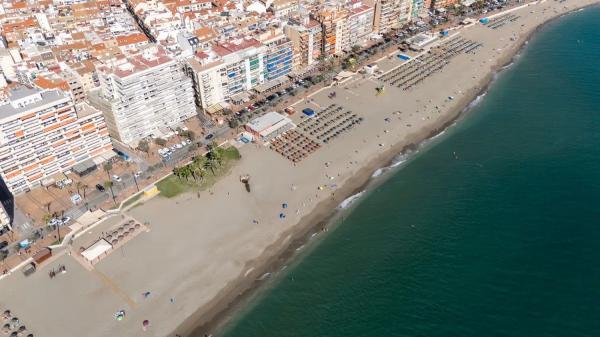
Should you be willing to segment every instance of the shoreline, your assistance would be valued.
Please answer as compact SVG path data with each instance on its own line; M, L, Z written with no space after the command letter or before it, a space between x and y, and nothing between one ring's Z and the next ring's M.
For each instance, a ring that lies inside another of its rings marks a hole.
M486 94L492 86L498 76L508 69L516 62L516 58L524 51L532 37L548 24L565 16L585 8L599 6L597 2L577 7L548 19L526 33L511 49L500 56L492 70L458 101L455 108L445 115L444 120L431 128L414 132L409 137L412 141L407 144L397 143L383 153L374 158L361 168L351 181L341 187L335 197L320 202L313 211L305 216L291 229L283 233L277 241L265 249L261 256L246 266L253 271L238 276L235 280L227 284L216 297L180 324L177 330L183 336L189 337L204 336L203 334L215 335L221 332L225 325L231 321L240 310L270 282L278 282L273 278L263 276L278 273L298 255L298 248L311 243L312 233L321 233L323 227L338 226L338 217L347 212L351 212L357 201L352 202L347 209L340 209L339 205L345 200L364 191L369 192L375 183L384 183L390 177L372 177L376 170L388 168L395 164L395 158L407 155L409 161L417 150L448 130L470 114L478 99Z

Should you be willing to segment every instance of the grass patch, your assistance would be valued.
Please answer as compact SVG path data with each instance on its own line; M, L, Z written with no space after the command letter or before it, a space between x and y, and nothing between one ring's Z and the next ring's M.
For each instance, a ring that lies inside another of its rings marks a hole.
M223 156L225 159L226 160L237 160L241 159L241 155L236 147L231 146L223 150Z
M173 197L188 190L189 188L188 184L173 175L169 175L169 176L155 184L160 192L160 195L169 198Z
M214 169L214 175L211 170L207 170L203 179L194 180L193 178L183 179L172 174L157 183L156 184L161 196L171 198L176 196L185 192L206 190L215 184L221 177L226 175L241 157L241 156L237 148L233 147L229 147L222 150L222 156L223 160L221 165Z

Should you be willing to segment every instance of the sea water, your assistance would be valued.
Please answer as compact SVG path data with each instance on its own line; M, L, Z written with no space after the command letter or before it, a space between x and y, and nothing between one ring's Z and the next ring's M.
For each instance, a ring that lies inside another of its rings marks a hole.
M281 277L226 326L222 334L227 337L276 337L423 336L431 337L468 336L557 337L600 336L600 8L590 8L553 21L535 35L513 66L503 72L468 117L449 130L442 139L402 167L386 181L361 199L342 223L299 261L290 266Z

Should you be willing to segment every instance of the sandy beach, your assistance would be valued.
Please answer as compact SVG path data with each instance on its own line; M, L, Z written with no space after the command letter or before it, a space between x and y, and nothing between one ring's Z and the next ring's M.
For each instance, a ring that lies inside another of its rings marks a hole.
M496 29L477 24L452 31L442 42L457 37L483 44L473 53L459 53L450 59L447 65L407 91L386 83L384 95L376 95L376 88L383 84L379 79L357 75L344 84L325 89L295 105L297 112L308 106L318 111L332 104L351 111L364 119L362 123L329 142L295 165L268 147L252 144L240 146L242 158L229 174L207 191L185 194L171 199L156 197L122 214L147 224L148 229L90 268L65 251L28 278L17 272L0 281L0 309L10 308L35 335L52 337L149 336L168 336L213 333L238 305L266 280L265 274L278 271L312 234L325 235L323 229L332 223L331 217L342 201L363 189L377 169L388 165L399 155L415 148L425 140L437 135L464 115L465 109L476 97L484 92L496 73L507 64L541 25L565 13L600 2L596 0L570 0L563 2L546 0L513 11L519 18ZM76 239L72 244L74 251L123 219L118 214ZM405 66L395 55L380 62L383 71ZM59 265L65 265L68 272L50 280L47 272ZM251 175L251 192L247 192L238 179L243 175ZM125 320L117 321L113 316L119 309L126 312ZM150 328L142 332L143 320L149 320ZM297 124L302 121L297 113L292 118Z

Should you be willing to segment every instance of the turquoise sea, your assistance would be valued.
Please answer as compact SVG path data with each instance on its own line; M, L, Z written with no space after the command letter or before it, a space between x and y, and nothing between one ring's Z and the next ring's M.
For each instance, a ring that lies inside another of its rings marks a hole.
M600 336L600 8L589 8L548 24L530 42L513 66L502 73L470 115L365 196L339 226L318 242L232 320L220 335L228 337L382 337L386 336L433 337L467 336L554 337Z

